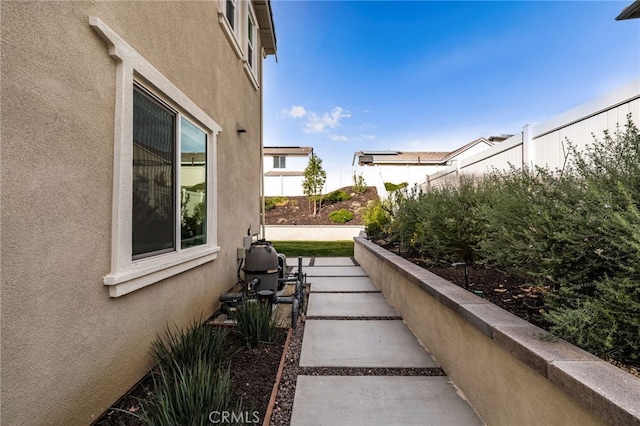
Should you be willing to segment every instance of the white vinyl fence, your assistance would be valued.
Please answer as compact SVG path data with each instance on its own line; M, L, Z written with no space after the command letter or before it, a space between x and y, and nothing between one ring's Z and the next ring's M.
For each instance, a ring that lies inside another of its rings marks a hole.
M531 168L535 166L548 167L552 170L563 166L568 148L567 140L578 149L583 149L594 142L594 135L601 140L606 129L613 135L618 125L622 131L627 121L627 115L631 113L633 122L638 126L640 125L640 79L607 94L567 111L542 123L524 126L522 132L493 147L487 149L473 156L455 162L449 167L427 176L427 181L422 185L423 190L449 184L458 184L461 175L480 177L493 170L507 170L512 166L519 168L525 165Z

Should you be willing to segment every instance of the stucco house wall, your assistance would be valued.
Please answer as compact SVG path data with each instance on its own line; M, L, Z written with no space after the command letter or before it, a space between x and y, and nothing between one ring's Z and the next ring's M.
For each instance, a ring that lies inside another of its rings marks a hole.
M236 282L236 250L250 225L255 232L259 229L261 142L261 66L255 82L251 82L220 24L222 2L25 2L3 2L0 26L2 32L1 91L2 104L1 213L1 384L1 423L9 425L88 425L150 369L149 344L169 324L184 326L219 309L218 296ZM91 16L106 24L218 125L215 160L210 166L217 200L214 218L216 230L214 259L119 297L112 297L104 279L112 269L114 186L114 145L118 60L109 55L118 55L90 25ZM235 131L239 122L247 132Z

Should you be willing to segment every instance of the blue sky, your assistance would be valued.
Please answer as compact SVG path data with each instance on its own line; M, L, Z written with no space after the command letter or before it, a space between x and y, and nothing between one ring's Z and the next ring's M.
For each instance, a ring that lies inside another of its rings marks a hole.
M479 137L520 132L525 124L541 122L571 108L640 78L640 19L615 22L615 18L631 1L373 1L307 1L271 0L278 45L278 62L271 56L264 64L264 146L312 146L329 174L339 170L350 175L353 152L361 150L398 150L451 151Z

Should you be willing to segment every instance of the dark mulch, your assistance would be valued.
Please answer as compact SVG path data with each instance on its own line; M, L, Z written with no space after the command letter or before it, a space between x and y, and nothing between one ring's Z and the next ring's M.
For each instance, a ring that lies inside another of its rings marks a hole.
M465 284L464 267L458 267L434 265L413 252L400 252L397 246L378 240L378 244L406 259L461 287L465 288L505 310L543 329L549 331L550 323L544 318L545 306L543 298L544 293L550 290L550 285L540 285L538 280L513 274L494 268L487 268L481 265L472 265L467 267L468 282ZM605 360L634 375L640 377L640 366L624 364L617 360L606 358Z
M258 411L262 421L266 412L281 359L288 330L283 328L280 342L276 344L262 344L256 348L246 349L232 359L233 383L233 389L234 401L242 398L243 406L252 411Z
M470 265L466 267L467 276L465 280L465 266L459 266L455 267L445 263L435 265L418 254L410 251L401 251L398 246L384 241L373 241L388 250L437 275L477 295L523 319L546 330L550 324L542 317L545 310L543 294L549 290L549 286L541 285L539 280L518 275L494 268L487 268L482 265Z
M284 346L287 330L283 328L280 342L273 344L262 344L255 348L249 348L243 344L233 334L230 343L240 346L240 350L231 360L233 396L234 401L243 400L243 409L250 412L257 411L262 419L265 415L276 377ZM139 413L143 408L144 402L152 393L154 383L150 372L127 394L106 411L94 424L101 426L130 426L143 424L133 415L127 413Z
M286 202L273 208L265 213L265 223L268 225L341 225L332 221L329 216L332 212L345 208L354 214L354 218L344 225L363 225L362 215L368 202L379 198L376 187L368 187L365 192L359 194L354 191L352 187L343 187L342 190L351 196L349 200L332 203L323 203L320 209L313 216L313 206L309 201L308 197L304 196L290 196L286 197Z
M542 328L548 328L548 324L542 316L544 309L543 293L549 288L537 286L534 280L525 278L495 269L490 269L477 265L467 266L468 282L468 290L523 319ZM455 267L429 266L422 267L461 287L465 287L464 267L453 268Z

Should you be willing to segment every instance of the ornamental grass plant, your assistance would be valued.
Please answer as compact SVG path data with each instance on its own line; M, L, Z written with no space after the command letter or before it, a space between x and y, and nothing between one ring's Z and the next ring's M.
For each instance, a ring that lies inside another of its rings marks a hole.
M163 336L158 335L151 348L152 355L158 366L152 373L153 388L148 398L140 403L142 410L140 414L131 413L144 424L169 426L178 425L210 425L209 415L213 412L232 411L239 412L242 408L242 401L231 401L231 383L229 369L229 361L237 353L239 348L229 343L229 329L206 327L197 321L185 328L171 327L167 326Z
M237 323L235 331L241 338L246 345L250 347L255 347L262 343L272 344L278 342L282 335L279 330L279 325L277 319L272 313L271 304L253 300L249 300L238 307L234 313L234 317Z
M231 412L242 412L242 401L233 402L231 398L231 382L229 370L201 359L188 367L173 359L171 367L160 367L158 373L153 375L153 393L149 401L144 404L143 412L139 417L142 422L149 425L167 426L184 425L202 426L211 424L210 418L212 413Z
M238 352L238 348L229 344L229 330L225 328L214 328L200 325L202 321L196 322L185 328L174 327L173 329L167 326L163 336L157 335L151 346L152 355L160 368L167 372L171 371L176 367L183 369L188 369L203 361L217 367L229 362L233 355Z

